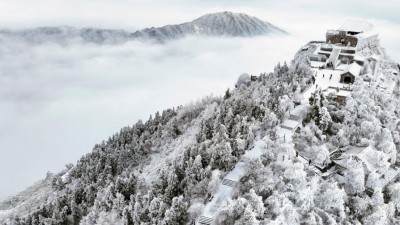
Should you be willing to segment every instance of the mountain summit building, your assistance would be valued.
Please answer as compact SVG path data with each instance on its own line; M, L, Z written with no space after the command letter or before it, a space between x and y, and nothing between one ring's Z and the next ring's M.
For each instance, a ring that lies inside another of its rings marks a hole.
M374 31L374 27L371 23L360 21L345 21L343 25L339 29L335 30L328 30L326 34L326 43L334 44L338 44L342 46L353 47L357 52L367 47L373 48L379 45L378 32Z
M326 31L326 41L313 43L314 47L314 51L308 57L310 65L314 70L315 74L315 84L327 95L331 93L337 96L337 101L343 103L347 96L351 95L352 85L358 77L362 78L365 82L370 82L371 78L375 77L376 59L372 57L379 46L378 34L371 23L359 21L345 21L340 28Z
M374 29L373 25L367 22L355 21L346 21L338 30L328 30L326 34L326 41L320 45L315 53L309 56L309 58L312 67L322 67L341 70L348 70L347 66L355 62L361 66L364 66L365 59L362 54L358 54L365 49L373 49L379 46L378 34ZM356 76L359 74L352 74Z

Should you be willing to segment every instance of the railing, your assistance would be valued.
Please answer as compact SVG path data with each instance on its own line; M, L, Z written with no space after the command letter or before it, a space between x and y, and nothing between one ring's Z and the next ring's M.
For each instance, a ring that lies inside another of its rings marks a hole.
M342 48L341 53L355 54L356 51L355 50L343 49Z
M293 128L282 125L281 124L281 128L288 130L293 131Z
M305 90L300 93L303 94L309 90L311 87L312 89L313 84L312 84L308 86Z
M290 114L288 120L294 120L292 121L302 122L299 120L301 120L300 116L296 115Z
M334 48L328 47L321 47L320 50L323 51L331 52L333 49Z

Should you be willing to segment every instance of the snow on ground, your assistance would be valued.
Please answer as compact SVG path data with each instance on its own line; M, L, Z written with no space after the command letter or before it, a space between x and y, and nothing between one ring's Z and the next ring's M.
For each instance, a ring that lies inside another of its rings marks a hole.
M172 143L168 144L168 147L164 146L160 149L158 149L159 153L152 153L150 161L142 170L142 177L146 179L146 183L150 184L159 176L160 172L165 166L164 162L171 161L177 158L182 152L186 147L192 145L192 143L195 143L195 136L199 131L199 126L191 126L185 133L191 133L191 135L185 135L184 138L180 137Z
M387 60L380 60L381 56L382 55L374 55L371 57L376 58L378 58L374 70L374 75L372 81L370 82L370 86L374 88L378 89L387 94L391 94L396 86L395 82L388 81L387 79L391 79L386 75L389 74L393 74L392 72L397 70L396 65ZM380 54L386 54L382 52L381 52Z
M226 175L224 179L230 180L238 182L240 179L245 173L245 168L246 164L243 162L238 162L232 171L231 171Z
M204 209L202 216L210 218L214 218L215 214L223 203L232 196L234 187L228 186L222 183L219 187L218 191L214 195L211 201L207 203ZM228 180L232 181L239 182L240 178L245 174L246 163L242 162L238 162L235 166L233 170L228 173L224 178L224 180ZM256 158L261 156L264 152L266 142L262 139L255 141L254 146L251 150L247 151L242 157L249 158Z
M315 165L311 163L311 165L307 159L299 155L297 158L300 162L302 162L305 167L306 168L310 171L311 171L316 174L321 176L322 175L321 171L314 166Z
M307 112L307 107L304 105L299 105L295 107L290 113L291 115L295 115L300 117L304 116Z
M292 138L293 134L292 130L290 130L283 128L278 128L277 132L277 136L286 143L290 143L292 142Z
M340 83L340 75L344 72L339 70L324 69L312 68L313 73L316 80L315 79L315 84L312 85L308 90L303 93L304 100L303 100L306 105L308 104L308 100L315 91L320 89L323 90L327 89L329 87L350 88L350 84L346 84ZM332 75L332 78L329 77Z
M62 174L61 178L64 183L66 183L69 176L69 174L70 170L68 171L63 175Z
M11 213L12 211L12 209L7 209L9 210L0 210L0 218L2 215L6 215Z
M254 146L251 150L247 151L246 152L243 156L243 157L248 158L257 158L261 156L264 152L264 150L266 147L266 142L261 139L262 140L257 140L254 145Z
M230 198L233 190L233 187L228 186L224 185L220 185L218 190L216 194L214 196L212 200L208 203L204 209L203 216L211 218L214 218L214 216L218 211L218 210L223 203L229 198Z
M49 181L43 180L37 182L33 185L22 192L21 192L15 196L10 197L1 202L0 203L0 224L4 224L7 219L13 216L20 216L20 217L25 215L33 209L42 204L51 200L55 194L52 189Z
M185 132L190 135L179 136L177 139L165 146L162 146L161 149L157 149L158 153L154 152L151 156L149 163L142 168L142 176L146 181L146 183L150 184L159 176L160 172L165 166L165 162L172 161L178 157L186 147L196 143L196 135L200 130L200 125L201 121L207 119L212 113L217 105L215 104L210 104L204 111L199 118L195 120L190 124Z

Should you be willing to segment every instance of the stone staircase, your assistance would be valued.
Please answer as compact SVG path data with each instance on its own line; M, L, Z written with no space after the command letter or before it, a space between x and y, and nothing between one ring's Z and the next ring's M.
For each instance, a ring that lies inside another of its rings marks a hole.
M326 62L325 66L326 65L328 65L328 63L332 63L332 64L334 67L335 69L337 61L340 53L340 49L336 48L334 48L330 56Z
M223 179L222 184L223 185L224 185L232 187L236 186L236 182L228 179Z
M300 116L292 114L291 113L288 119L289 120L291 120L301 122L301 120Z
M205 216L201 216L198 221L198 224L203 225L210 225L213 219Z

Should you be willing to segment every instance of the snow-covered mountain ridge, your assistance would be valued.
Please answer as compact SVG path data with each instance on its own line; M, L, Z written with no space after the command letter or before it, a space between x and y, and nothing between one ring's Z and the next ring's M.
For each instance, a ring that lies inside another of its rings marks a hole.
M267 22L265 22L255 17L252 17L241 13L223 12L219 13L207 14L191 22L175 25L170 25L159 28L153 28L141 30L134 33L133 36L143 38L155 39L161 41L172 39L174 39L188 35L224 36L238 37L253 36L269 34L284 34L286 32Z
M100 44L114 44L123 43L132 40L147 40L159 42L163 42L180 38L190 35L209 36L240 37L247 37L270 34L285 34L286 32L279 28L269 23L242 13L222 12L207 14L193 21L175 25L168 25L157 28L154 27L136 31L132 33L124 30L89 28L83 28L81 29L67 26L55 27L41 27L32 29L16 30L0 30L0 36L22 40L31 43L40 43L49 42L64 43L81 41L86 42Z

